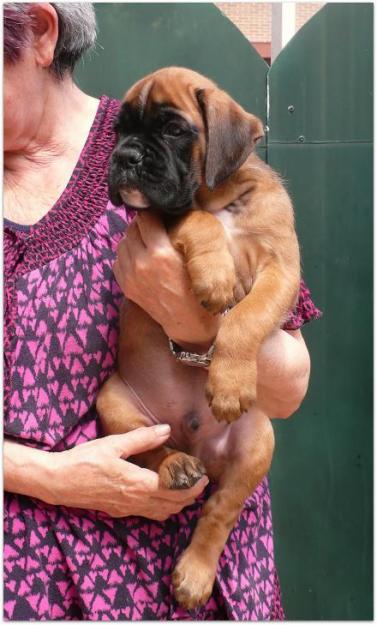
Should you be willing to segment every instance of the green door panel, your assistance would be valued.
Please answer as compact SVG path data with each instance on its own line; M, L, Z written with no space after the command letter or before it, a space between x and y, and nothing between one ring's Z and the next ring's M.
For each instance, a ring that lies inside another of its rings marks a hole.
M266 78L268 67L266 63L232 23L211 3L192 4L186 3L96 3L95 6L99 28L97 49L86 57L76 74L79 85L89 93L97 97L103 93L120 99L126 90L139 78L161 67L171 65L186 66L211 78L227 91L243 106L266 121Z
M298 414L285 422L274 422L277 441L271 476L275 537L275 549L287 617L293 619L366 619L372 617L372 506L373 496L372 473L372 289L372 148L368 144L320 145L311 146L275 145L269 149L269 162L287 178L296 209L298 234L301 242L304 274L316 302L324 312L323 318L307 326L303 331L312 358L312 371L309 393Z
M287 617L293 619L369 619L373 617L372 518L372 435L373 429L372 382L372 294L373 290L372 225L373 182L372 173L372 4L328 4L300 30L275 61L268 75L270 99L268 162L283 175L295 205L297 229L301 245L303 272L317 305L323 310L323 318L303 330L311 354L312 370L309 393L297 415L288 422L275 423L277 446L271 476L276 553Z
M270 99L269 141L307 142L336 140L369 141L372 135L373 58L371 44L373 36L373 3L329 3L324 6L294 37L275 60L269 73ZM294 106L294 111L290 112L288 108Z

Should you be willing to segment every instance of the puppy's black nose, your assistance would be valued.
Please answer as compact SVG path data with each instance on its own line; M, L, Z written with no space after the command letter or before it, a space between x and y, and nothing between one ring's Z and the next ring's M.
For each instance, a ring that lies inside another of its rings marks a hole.
M130 145L126 147L122 150L122 159L127 167L130 168L134 167L140 163L143 159L144 155L142 150L135 146Z

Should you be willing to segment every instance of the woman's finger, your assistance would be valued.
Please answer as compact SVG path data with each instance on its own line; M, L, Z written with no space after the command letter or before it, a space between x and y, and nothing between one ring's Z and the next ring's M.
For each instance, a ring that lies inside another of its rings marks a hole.
M140 235L144 243L147 248L152 248L164 246L171 246L170 240L163 224L157 216L151 213L144 212L139 214L136 221Z
M117 434L107 437L108 443L112 445L114 450L120 457L125 458L153 449L163 444L169 437L171 430L169 424L161 424L147 427L141 427L124 434Z
M127 288L133 280L135 274L136 266L140 266L141 262L145 264L146 253L146 249L141 239L140 234L134 233L130 238L124 237L119 243L117 251L117 257L113 264L113 272L118 283L126 296L130 296L130 294L127 290Z
M145 249L146 245L141 234L138 222L138 217L129 225L125 233L124 238L129 246Z

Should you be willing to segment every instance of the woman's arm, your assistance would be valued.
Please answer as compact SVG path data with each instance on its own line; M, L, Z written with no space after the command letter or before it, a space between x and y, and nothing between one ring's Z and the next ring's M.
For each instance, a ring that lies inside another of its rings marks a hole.
M10 440L5 440L3 450L4 486L5 490L11 492L35 497L49 503L52 502L55 478L53 469L54 465L52 459L54 455L47 452L29 447Z
M289 331L283 330L277 330L267 338L261 348L258 358L258 405L270 418L286 418L292 415L299 407L305 396L308 387L310 372L310 356L300 330Z
M141 468L124 460L125 458L159 446L166 442L170 433L170 426L160 425L135 430L126 434L109 436L89 442L63 452L49 452L36 449L8 440L4 441L4 486L7 491L34 497L53 505L61 505L102 511L114 517L138 515L157 520L164 520L193 502L209 481L204 476L193 488L182 491L176 491L159 488L158 475L152 471Z

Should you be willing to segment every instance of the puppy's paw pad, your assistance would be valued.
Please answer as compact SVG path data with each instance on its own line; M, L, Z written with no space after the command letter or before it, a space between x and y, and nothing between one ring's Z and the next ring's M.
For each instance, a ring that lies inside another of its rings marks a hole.
M253 394L237 393L233 395L223 393L214 396L210 393L206 393L210 408L215 418L219 421L224 421L228 423L231 423L239 418L243 413L248 411L253 407L256 398Z
M233 261L231 257L228 263L224 263L223 260L216 255L207 254L200 264L194 261L188 264L188 270L190 275L193 291L200 303L211 313L216 314L223 312L234 305L234 291L237 281Z
M203 280L192 285L193 291L200 303L209 311L215 314L222 312L234 305L233 280L216 281L212 279L211 281L206 282Z
M235 302L232 294L226 295L224 291L219 290L221 289L214 289L211 293L206 295L202 293L196 292L195 293L202 306L209 312L213 314L218 314L223 313L230 308L234 306Z
M158 471L161 483L165 488L174 489L184 489L192 487L206 472L205 468L199 459L182 452L178 452L170 455L162 461Z
M226 373L220 376L217 370L214 361L210 367L208 379L205 391L207 400L214 416L219 421L223 421L230 423L236 420L245 412L251 409L256 401L257 390L256 383L256 375L252 373L248 375L243 375L244 368L238 372L232 371L230 367L223 368ZM230 378L236 381L233 385L230 381Z
M241 416L242 412L238 398L232 399L223 395L221 396L214 396L210 393L206 393L207 398L213 415L218 422L224 421L228 423L231 423L235 421Z

